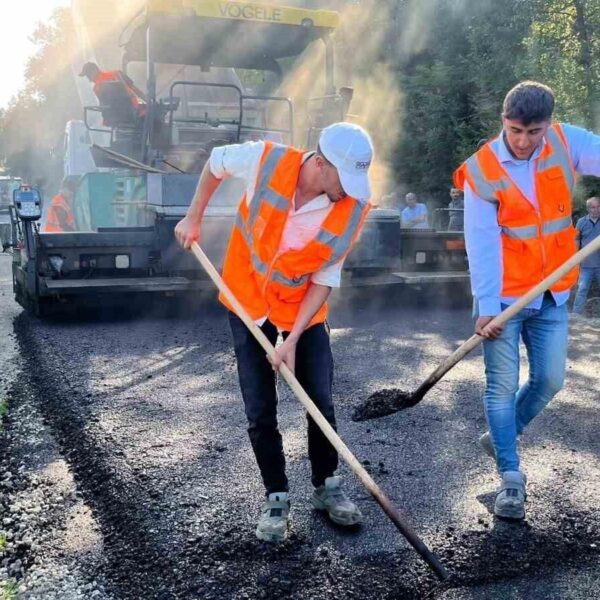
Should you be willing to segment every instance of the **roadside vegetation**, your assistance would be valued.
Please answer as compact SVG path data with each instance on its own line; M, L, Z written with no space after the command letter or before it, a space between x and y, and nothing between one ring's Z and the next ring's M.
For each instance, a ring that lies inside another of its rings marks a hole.
M16 582L0 582L0 600L17 600L18 596L18 591Z
M5 400L0 400L0 431L2 430L3 422L4 419L8 412L8 402ZM0 551L1 549L1 544L0 546Z

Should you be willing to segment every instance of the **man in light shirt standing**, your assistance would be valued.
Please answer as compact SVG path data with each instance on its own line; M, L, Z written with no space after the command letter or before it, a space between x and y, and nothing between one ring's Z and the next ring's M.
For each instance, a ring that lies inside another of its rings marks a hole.
M577 269L572 270L546 292L501 327L489 325L492 318L540 282L576 252L575 230L572 224L572 192L577 174L600 176L600 137L586 130L566 124L553 123L554 95L549 87L533 82L523 82L511 90L504 99L501 134L485 144L456 171L454 183L465 192L465 237L470 269L472 290L476 301L476 332L485 337L483 345L487 382L484 403L489 429L480 439L483 450L494 458L502 478L494 508L496 516L519 519L524 516L526 478L521 469L516 439L564 385L567 346L567 298L577 279ZM526 347L530 366L528 381L519 387L519 342L522 337Z
M427 208L425 204L417 202L417 195L411 192L405 195L405 198L407 206L401 211L401 227L409 229L427 229L429 226L428 221Z
M306 152L268 142L252 142L215 148L201 175L195 195L185 218L176 225L175 236L184 249L199 239L203 214L212 194L224 177L238 177L244 181L245 193L240 203L224 263L223 278L236 297L274 345L280 332L284 340L271 365L262 348L221 295L221 300L228 308L250 439L265 487L267 499L261 510L256 532L260 540L282 542L287 536L290 504L281 435L277 425L277 399L275 371L284 361L331 425L336 426L332 396L333 360L330 346L326 302L332 288L340 286L342 265L363 224L369 209L370 188L367 174L373 152L371 140L363 128L347 123L337 123L323 130L317 152ZM308 415L308 450L314 488L312 503L315 508L325 511L336 524L357 525L363 519L360 510L342 491L340 477L334 474L338 464L338 454Z
M581 265L578 287L573 307L573 313L576 315L582 315L586 300L593 280L595 280L600 287L600 251L597 251L583 261ZM578 246L582 248L600 235L600 198L596 197L592 197L587 200L586 205L588 214L578 220L576 225Z
M464 231L464 201L462 191L453 187L450 190L450 197L451 199L448 205L449 210L448 227L448 231Z

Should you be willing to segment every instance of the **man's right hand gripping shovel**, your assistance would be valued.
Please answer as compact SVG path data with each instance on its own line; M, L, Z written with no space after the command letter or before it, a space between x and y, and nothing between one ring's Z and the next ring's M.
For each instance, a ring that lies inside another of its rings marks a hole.
M190 250L194 242L199 243L200 241L200 222L191 219L188 215L176 224L174 233L177 241L185 250Z

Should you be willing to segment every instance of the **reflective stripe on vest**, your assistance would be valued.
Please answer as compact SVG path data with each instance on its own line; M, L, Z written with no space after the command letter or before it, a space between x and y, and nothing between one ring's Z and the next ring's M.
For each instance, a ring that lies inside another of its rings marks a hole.
M465 165L472 180L471 185L474 189L479 197L489 202L498 203L496 195L496 191L500 191L509 189L512 183L508 177L503 177L499 179L492 181L487 180L483 173L478 161L478 154L475 154L466 161Z
M477 196L497 205L498 217L501 233L503 271L502 296L513 297L522 295L566 261L575 251L575 238L571 215L571 194L577 179L569 155L566 140L559 124L555 124L548 128L545 138L545 144L537 160L535 178L535 185L538 198L538 210L533 206L510 177L488 143L458 168L453 179L462 189L467 181ZM574 269L553 286L551 291L563 291L569 289L576 281L578 269Z
M339 237L325 230L321 229L317 235L316 240L332 249L332 255L322 268L331 266L339 261L344 256L351 246L356 231L360 224L363 217L364 206L357 201L354 206L348 223L344 232Z
M522 227L502 227L502 233L514 239L519 239L523 240L536 238L538 235L538 226L524 226ZM542 230L543 234L547 235L569 229L572 225L572 220L570 216L549 221L543 223Z
M569 190L572 192L576 182L574 172L565 143L555 127L551 127L547 129L546 138L552 147L552 154L544 158L540 157L537 166L538 172L546 171L555 166L559 166L567 182Z
M274 208L286 212L289 208L290 200L274 191L269 187L269 183L278 164L285 154L287 149L283 146L274 146L268 154L260 171L258 184L255 189L254 195L250 203L250 209L249 226L252 227L255 223L260 210L261 201L265 201Z

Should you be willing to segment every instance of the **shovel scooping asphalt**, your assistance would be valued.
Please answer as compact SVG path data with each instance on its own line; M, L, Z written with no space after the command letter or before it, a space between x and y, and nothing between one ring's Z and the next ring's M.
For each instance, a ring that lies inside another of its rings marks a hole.
M413 406L420 402L428 391L451 369L484 340L479 334L474 334L451 355L413 392L408 392L395 388L379 390L370 395L367 400L356 408L351 418L355 421L363 421L386 416ZM502 325L533 301L537 297L546 291L567 273L582 262L585 258L600 249L600 236L591 242L575 254L541 282L513 304L508 307L491 321L488 325Z
M279 371L298 399L333 446L351 468L401 533L433 570L441 580L447 580L448 574L438 558L431 552L406 521L405 517L394 507L389 499L377 485L361 464L350 451L304 390L293 373L286 364L282 362ZM274 357L275 349L259 327L253 321L226 284L199 245L195 241L190 248L209 276L234 309L236 313L270 357Z

